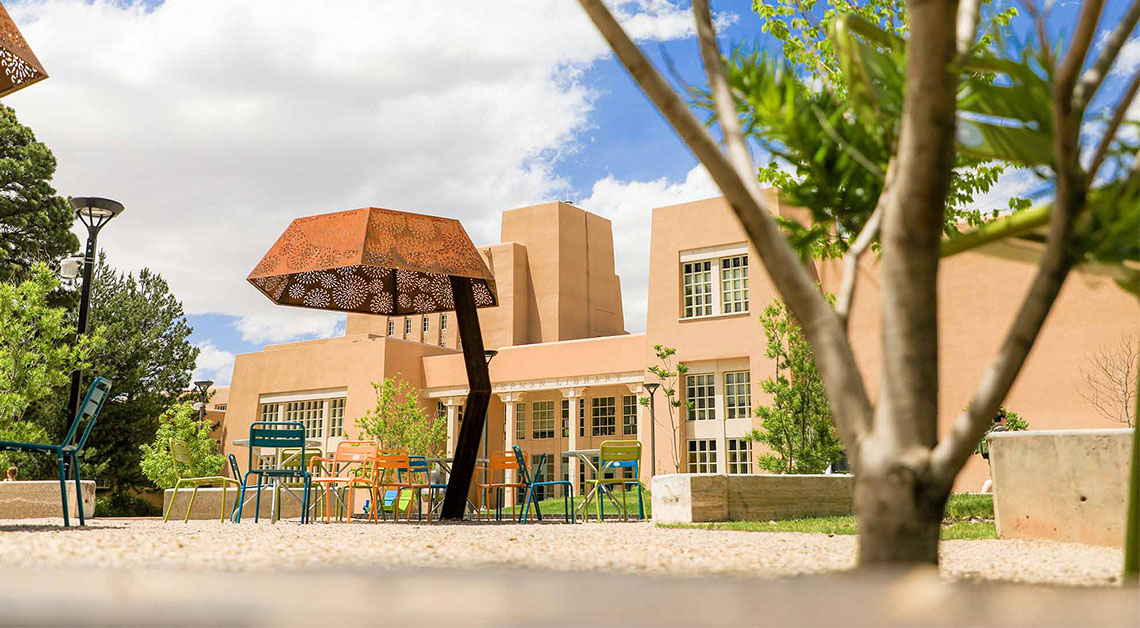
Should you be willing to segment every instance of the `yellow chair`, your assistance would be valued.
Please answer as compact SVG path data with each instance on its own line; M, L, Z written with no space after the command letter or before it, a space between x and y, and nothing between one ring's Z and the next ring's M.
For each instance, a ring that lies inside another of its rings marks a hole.
M173 508L179 490L183 487L193 487L193 493L185 515L184 522L188 522L196 497L199 488L203 486L215 488L220 484L223 489L220 510L220 521L225 522L225 508L227 489L230 484L240 487L242 483L235 479L222 476L193 477L187 478L181 477L180 466L185 467L188 473L192 468L193 456L187 443L173 438L170 442L170 449L173 466L177 479L172 497L163 519L164 523L168 521L170 513Z
M611 493L609 486L620 485L622 490L621 505L623 520L628 520L628 513L625 496L628 485L635 484L638 488L639 518L644 520L643 485L639 480L640 474L641 442L636 441L608 440L601 443L599 457L597 478L586 481L595 487L593 491L587 493L587 501L583 508L583 512L588 511L590 499L597 499L596 509L599 523L604 520L603 507L603 493ZM633 469L633 478L618 477L606 478L605 472L624 473L625 469Z

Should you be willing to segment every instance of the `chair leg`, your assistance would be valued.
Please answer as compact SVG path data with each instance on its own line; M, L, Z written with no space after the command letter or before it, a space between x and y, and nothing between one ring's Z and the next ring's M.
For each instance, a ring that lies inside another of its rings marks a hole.
M79 463L77 456L77 454L72 454L72 464L74 471L74 476L76 488L77 511L78 511L80 522L80 527L85 526L85 516L83 504L83 499Z
M189 518L192 510L193 505L196 499L196 497L199 487L196 483L195 485L192 494L191 500L188 506L186 514L184 519L184 523L188 523Z
M643 487L640 481L638 481L638 490L639 512L639 520L645 521L646 518L644 509L643 498Z
M69 511L66 492L66 476L64 456L61 453L58 457L58 468L64 523L64 527L69 527Z
M172 510L176 500L179 488L180 488L180 483L176 483L172 497L170 503L167 507L166 511L163 518L164 523L168 522L169 516Z
M255 524L259 522L260 504L261 495L262 491L262 478L261 474L257 474L257 484L256 488L257 492L255 500Z
M240 524L241 517L244 509L245 495L248 479L248 473L244 476L243 476L238 497L235 502L234 507L231 513L231 520L235 523Z

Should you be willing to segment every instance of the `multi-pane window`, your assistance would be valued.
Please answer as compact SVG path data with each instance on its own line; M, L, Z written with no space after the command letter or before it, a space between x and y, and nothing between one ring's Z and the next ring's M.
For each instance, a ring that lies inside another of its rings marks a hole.
M638 399L636 395L628 395L623 396L622 413L623 435L637 435L637 413Z
M683 264L682 282L683 286L683 318L711 315L713 306L712 291L713 286L711 269L712 263L710 259L693 262L687 262Z
M561 435L564 439L568 437L569 432L570 402L567 398L561 401Z
M726 412L726 419L748 418L751 412L750 387L750 371L724 372L724 389Z
M457 423L461 423L463 421L464 417L465 406L460 404L457 408Z
M446 338L445 338L447 327L447 317L446 313L441 313L440 318L440 333L439 346L443 347L446 346Z
M526 403L520 402L515 404L515 416L516 432L515 436L516 440L526 440Z
M534 439L552 439L554 436L554 401L537 401L532 404L532 435Z
M228 406L227 404L215 404L214 409L218 411L223 411L223 412L227 410Z
M616 410L614 397L596 397L592 399L592 436L613 436L616 432Z
M554 460L555 456L547 455L540 468L539 463L544 456L541 454L532 454L530 464L532 479L536 481L550 481L554 480L553 476L554 470ZM546 485L534 487L535 494L533 499L540 501L555 497L555 486Z
M687 441L688 455L688 473L715 473L717 469L716 439L692 439Z
M427 315L422 315L422 331L425 335L429 330L429 319Z
M579 398L578 407L579 437L585 437L586 435L585 403L585 398Z
M329 400L329 437L339 437L344 435L344 419L346 398L338 398Z
M394 332L395 326L394 321L390 317L387 322L387 336L394 336Z
M304 425L306 438L321 438L324 434L324 421L325 413L323 400L305 400L284 403L285 421L299 421Z
M748 299L748 264L747 255L736 256L720 259L721 299L721 312L725 314L747 312L749 308Z
M262 421L278 421L280 417L280 405L276 403L264 403L260 405L259 420Z
M405 338L411 334L411 321L410 317L405 317L404 322L404 334Z
M727 439L727 456L726 460L727 464L727 473L732 474L748 474L752 473L752 445L751 441L744 439Z
M715 418L715 399L714 388L715 374L691 374L686 376L686 401L690 408L687 419L692 420L710 420Z
M442 419L446 419L447 414L446 405L441 401L437 401L437 406L436 408L437 412L436 417Z

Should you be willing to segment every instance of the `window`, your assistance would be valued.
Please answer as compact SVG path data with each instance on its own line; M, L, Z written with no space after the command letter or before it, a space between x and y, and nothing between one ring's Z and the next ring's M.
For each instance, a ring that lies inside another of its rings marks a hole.
M585 399L580 397L578 403L579 437L585 437L586 433L585 408Z
M748 474L752 473L752 445L751 441L744 439L727 439L727 473L732 474Z
M532 479L539 481L553 481L554 461L555 456L547 455L540 469L539 464L543 456L542 454L532 454L530 463ZM539 501L555 497L555 486L534 486L535 495L534 500ZM520 498L519 505L522 503Z
M288 402L284 404L286 421L298 421L304 424L306 438L320 438L324 436L324 400L306 400L300 401Z
M711 259L693 262L687 262L683 264L683 317L687 318L710 315L713 313Z
M724 372L724 390L727 419L745 418L749 417L751 411L750 392L750 371Z
M747 255L727 257L720 260L721 296L721 313L726 314L748 312L748 264Z
M425 335L429 330L429 319L427 315L422 315L422 331Z
M532 404L532 435L534 439L552 439L554 436L554 401L537 401Z
M526 403L520 402L515 404L515 416L516 432L515 436L516 440L525 440L526 436Z
M616 416L615 397L596 397L592 399L592 436L611 436L615 435Z
M446 346L447 317L446 313L441 313L440 318L440 331L439 346L444 347Z
M216 404L214 407L215 410L220 411L226 411L228 406L227 404Z
M561 435L563 438L567 438L569 433L568 426L570 411L570 401L567 399L563 399L561 403Z
M346 398L338 398L329 400L329 437L340 437L344 435L344 419Z
M715 473L717 468L716 440L712 439L695 439L693 440L688 440L688 473Z
M457 424L463 421L464 417L465 405L458 405L457 410Z
M394 321L390 317L387 322L387 336L394 336L394 326L395 328Z
M405 317L404 322L404 334L405 338L411 334L411 322L410 317Z
M279 411L280 406L276 403L264 403L260 405L259 420L262 421L278 421L280 416Z
M446 405L441 401L437 401L437 408L436 406L437 414L437 418L446 419L447 413Z
M637 435L637 413L638 399L636 395L627 395L623 397L622 422L624 435Z
M686 402L691 405L687 419L692 420L711 420L715 418L714 374L691 374L686 376Z

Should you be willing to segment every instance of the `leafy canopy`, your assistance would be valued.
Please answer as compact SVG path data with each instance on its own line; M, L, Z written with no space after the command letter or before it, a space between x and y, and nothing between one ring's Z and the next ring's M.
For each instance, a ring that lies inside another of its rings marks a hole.
M140 446L141 457L140 468L145 477L161 489L172 488L179 477L184 478L218 476L225 464L225 458L218 453L217 442L211 437L212 425L207 421L200 421L191 404L183 402L171 407L159 418L153 441ZM177 469L170 450L170 440L183 441L191 455L191 464L179 465Z
M446 421L427 413L419 403L420 392L398 374L373 384L376 396L376 405L365 415L356 419L356 424L363 436L376 440L382 448L404 450L413 455L435 456L443 454L446 437Z
M766 338L765 356L775 362L774 376L761 382L761 390L772 396L771 405L758 407L755 414L762 419L760 428L752 431L747 438L766 445L769 451L758 456L758 465L768 472L811 474L824 472L829 465L842 457L843 451L833 420L831 408L811 348L794 317L783 302L777 300L766 308L760 318ZM834 302L834 296L828 295L829 300Z

